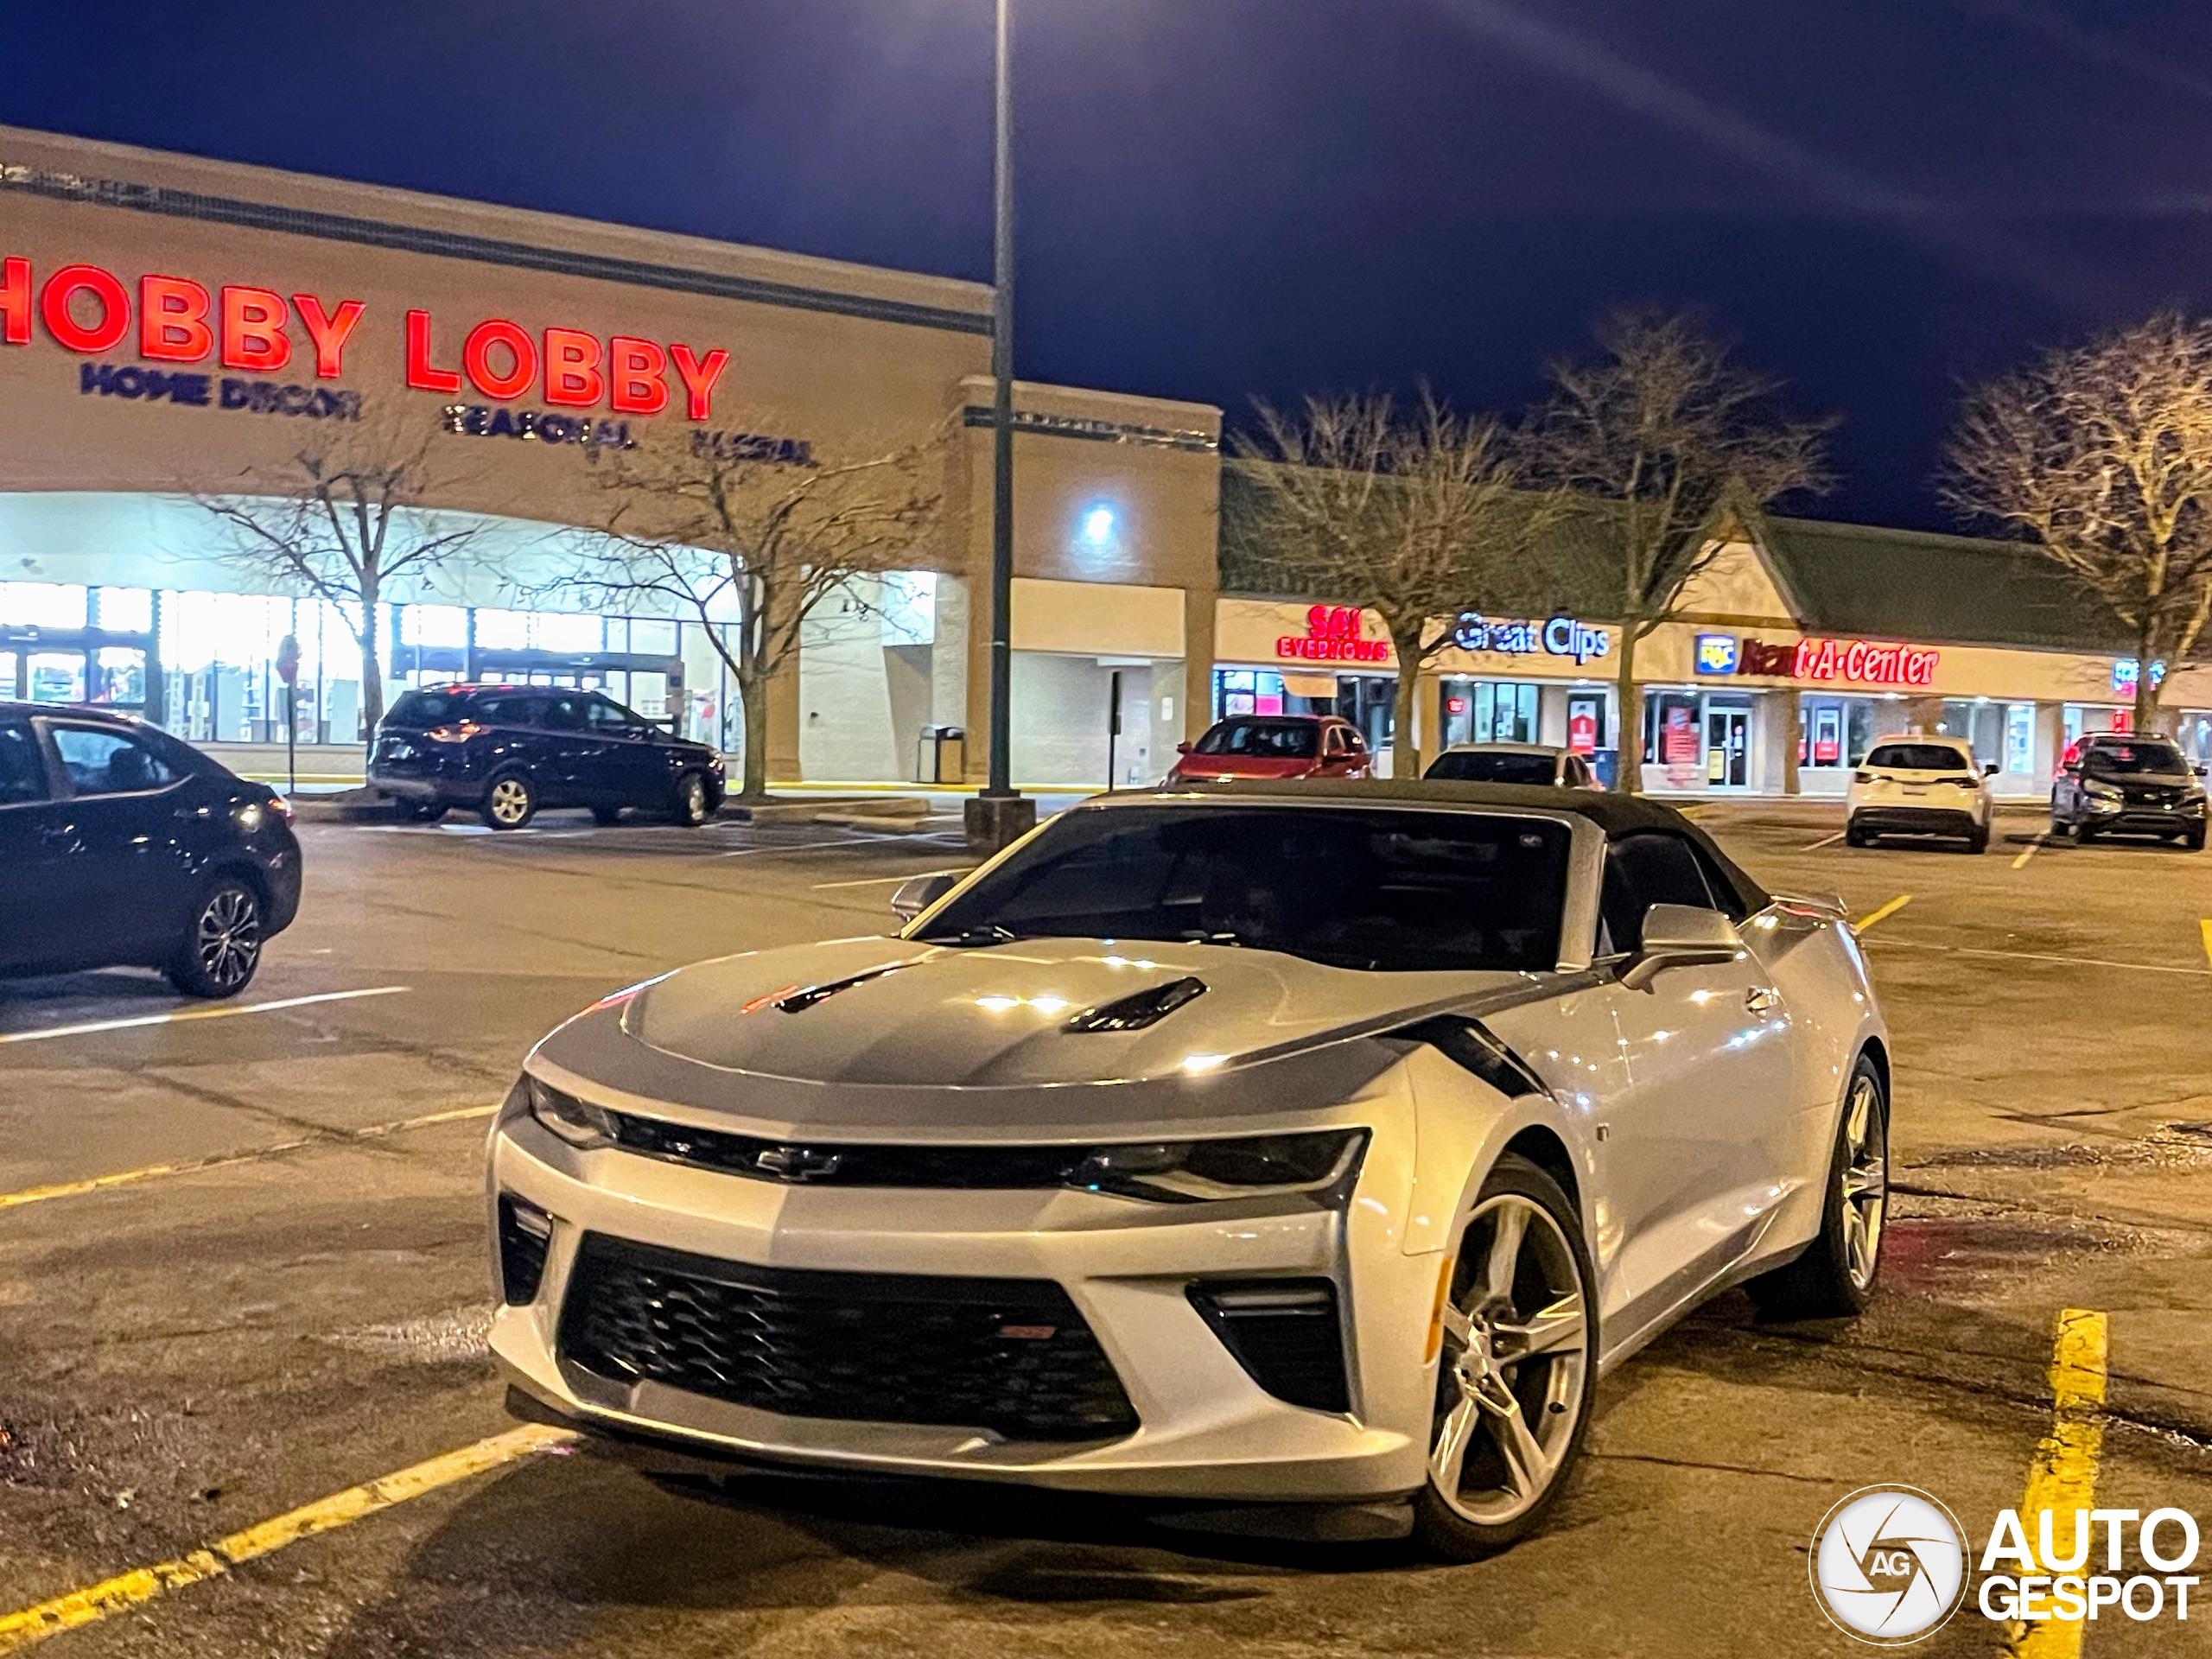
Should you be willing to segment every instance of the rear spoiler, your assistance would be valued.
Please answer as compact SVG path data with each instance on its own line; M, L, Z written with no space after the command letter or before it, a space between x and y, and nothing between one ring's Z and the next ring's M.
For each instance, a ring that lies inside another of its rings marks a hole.
M1798 894L1777 892L1771 893L1772 906L1786 912L1824 920L1840 921L1847 919L1848 911L1844 900L1839 893Z

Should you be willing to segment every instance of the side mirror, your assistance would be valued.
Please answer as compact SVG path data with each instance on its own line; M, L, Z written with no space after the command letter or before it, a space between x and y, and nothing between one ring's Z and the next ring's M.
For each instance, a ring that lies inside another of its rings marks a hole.
M2191 774L2202 778L2208 775L2208 766L2202 765L2195 765L2190 767Z
M890 908L902 926L909 923L946 895L957 883L958 878L948 872L912 877L900 884L892 897Z
M1736 925L1722 912L1700 907L1660 903L1651 906L1644 917L1642 948L1631 957L1620 976L1622 985L1631 989L1648 989L1659 973L1671 968L1717 963L1733 960L1745 950Z
M1993 761L1985 763L1983 769L1983 776L1996 776L1999 770L1998 764Z
M1186 755L1192 753L1192 743L1186 741L1179 742L1176 746L1176 751L1179 754Z

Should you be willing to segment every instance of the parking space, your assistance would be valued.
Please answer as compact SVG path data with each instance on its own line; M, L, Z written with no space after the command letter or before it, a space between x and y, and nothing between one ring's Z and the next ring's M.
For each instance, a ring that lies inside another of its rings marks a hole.
M2068 1307L2101 1312L2109 1327L2108 1415L2089 1476L2101 1503L2212 1512L2212 1300L2210 857L2154 847L2043 845L2038 817L2001 817L1989 852L1841 843L1839 807L1750 803L1700 809L1702 823L1777 890L1840 893L1863 931L1897 1046L1888 1289L1855 1325L1761 1326L1740 1294L1716 1300L1606 1382L1586 1467L1546 1533L1505 1556L1468 1567L1429 1567L1394 1548L1192 1531L1188 1517L999 1491L742 1479L719 1491L654 1484L583 1447L518 1443L449 1463L511 1429L482 1343L490 1300L479 1172L486 1109L512 1083L521 1051L557 1020L616 987L696 958L885 928L896 881L969 862L957 839L717 823L696 831L546 815L530 833L476 836L463 827L308 826L308 900L237 1011L185 1004L153 976L94 974L0 988L0 1616L99 1586L52 1654L247 1656L1039 1654L1824 1655L1860 1650L1819 1615L1806 1589L1806 1542L1827 1508L1856 1487L1902 1482L1936 1492L1964 1517L2018 1503L2052 1415L2053 1321ZM2088 1629L2091 1655L2212 1651L2196 1618ZM1995 1653L2005 1631L1970 1610L1920 1651Z

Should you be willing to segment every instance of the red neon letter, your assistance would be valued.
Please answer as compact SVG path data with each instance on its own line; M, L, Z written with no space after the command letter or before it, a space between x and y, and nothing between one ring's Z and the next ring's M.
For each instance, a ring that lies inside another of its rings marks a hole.
M0 284L0 340L10 345L25 345L30 341L30 326L32 274L30 263L26 257L9 257L0 269L5 276Z
M709 419L713 388L730 359L727 350L716 349L709 352L703 359L696 358L688 346L674 342L669 351L687 390L688 419L700 423Z
M342 374L342 349L365 308L361 301L343 301L334 314L326 314L318 298L311 294L294 294L292 300L315 348L317 378L335 378Z
M213 348L213 334L207 321L210 308L210 296L202 286L188 280L149 274L141 278L141 306L140 356L148 359L190 363L204 360Z
M493 319L480 323L465 340L463 360L465 372L480 391L494 400L512 400L525 394L536 378L537 365L536 346L528 334L512 321ZM493 346L504 346L513 358L511 368L504 375L493 372L488 354Z
M226 368L251 371L276 371L289 361L292 347L284 328L289 314L283 297L272 291L251 287L226 285L222 289L222 365Z
M652 340L617 335L608 340L612 409L621 413L648 415L659 413L667 404L669 391L663 377L666 359L661 347Z
M564 328L547 328L543 339L545 372L544 400L549 404L588 407L598 404L605 393L605 378L599 367L602 352L597 339L588 334Z
M460 372L434 367L429 361L430 314L425 310L411 309L406 313L406 384L411 388L445 393L459 392L462 385Z
M82 353L101 353L113 347L127 333L130 321L128 293L113 276L95 265L76 264L62 267L48 278L41 294L41 312L48 331L65 348ZM103 318L96 327L80 327L70 311L70 301L79 289L96 295L103 308Z

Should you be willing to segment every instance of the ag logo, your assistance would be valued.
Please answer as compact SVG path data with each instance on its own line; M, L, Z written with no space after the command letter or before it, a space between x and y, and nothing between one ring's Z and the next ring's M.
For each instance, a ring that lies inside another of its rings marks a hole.
M1967 1586L1965 1536L1954 1516L1940 1502L1914 1488L1864 1488L1832 1508L1815 1533L1809 1566L1815 1598L1834 1623L1858 1639L1881 1645L1904 1645L1930 1635L1958 1609Z

